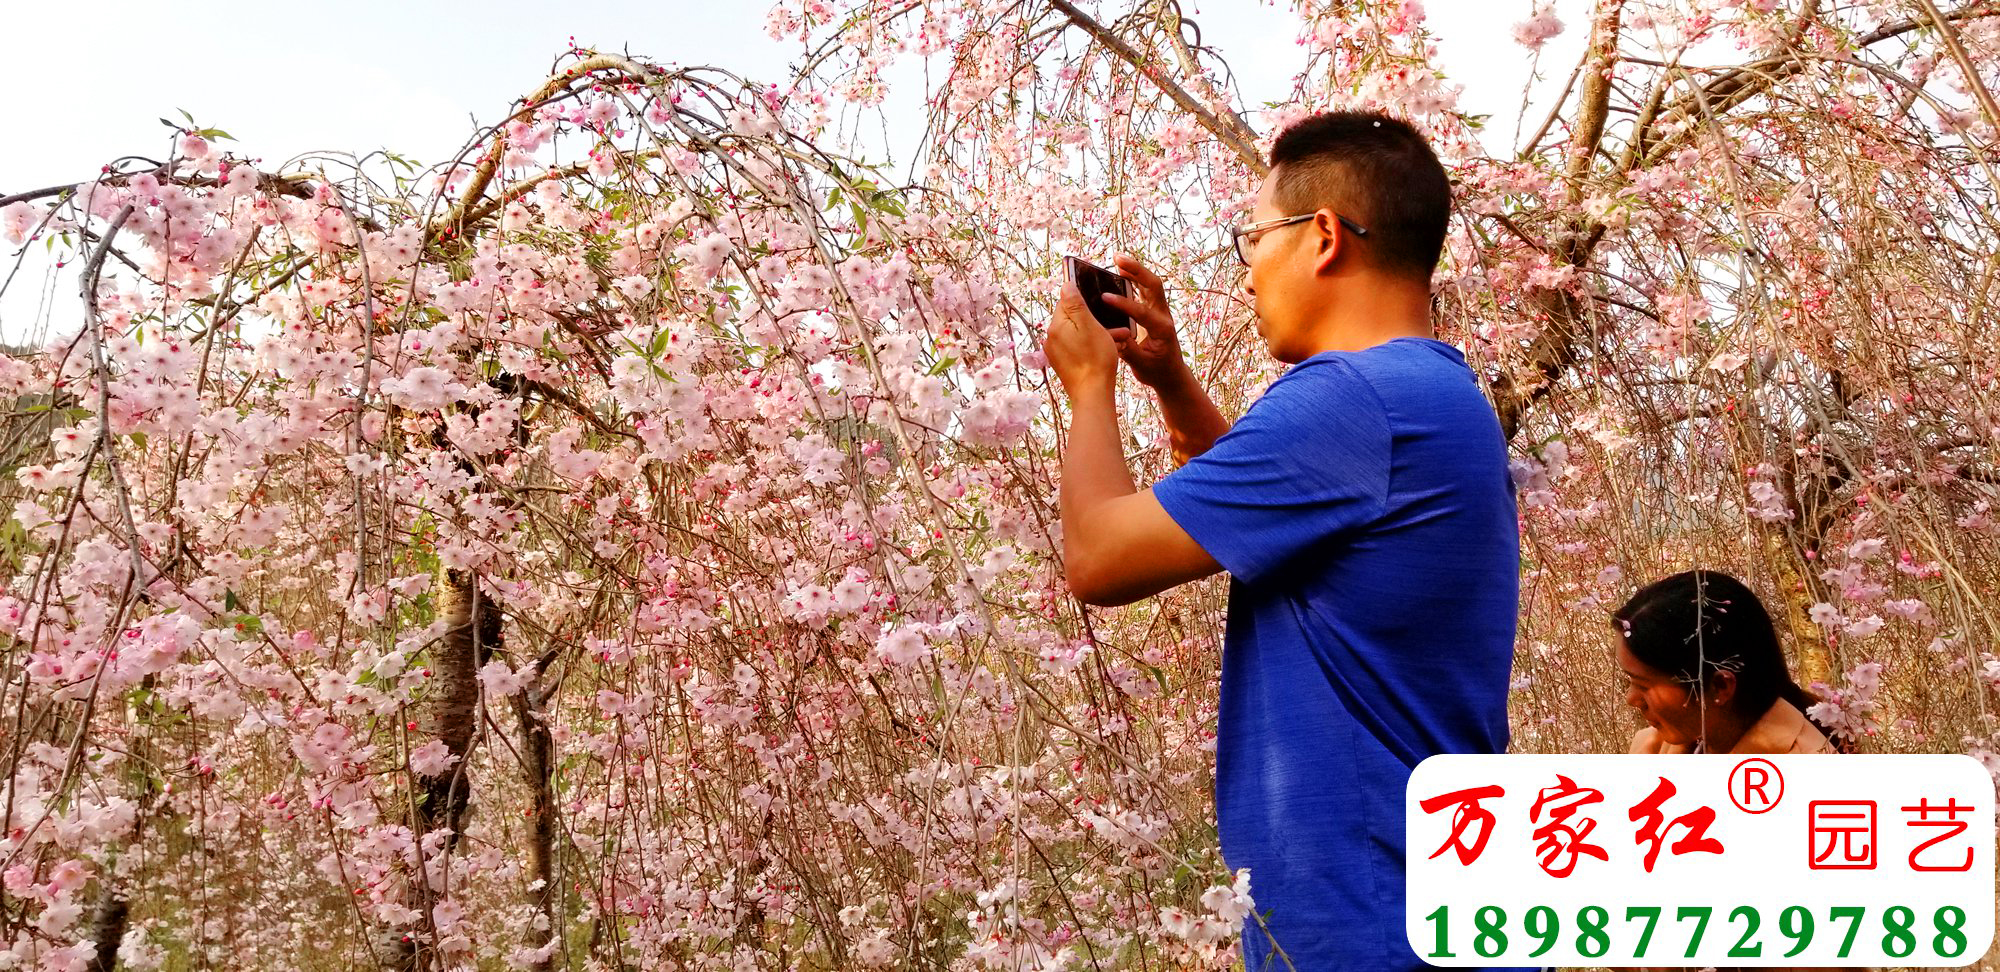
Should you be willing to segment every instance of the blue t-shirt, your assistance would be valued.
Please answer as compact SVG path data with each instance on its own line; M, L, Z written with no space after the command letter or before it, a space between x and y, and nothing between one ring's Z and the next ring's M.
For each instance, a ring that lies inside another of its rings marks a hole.
M1301 972L1425 969L1405 939L1404 795L1410 770L1432 753L1503 753L1509 737L1506 709L1518 605L1517 516L1500 426L1462 355L1448 344L1402 337L1364 351L1319 353L1288 370L1214 446L1153 486L1168 515L1232 575L1222 662L1215 799L1226 865L1251 870L1250 890L1265 927L1247 918L1243 939L1247 969L1287 968L1270 948L1273 941Z

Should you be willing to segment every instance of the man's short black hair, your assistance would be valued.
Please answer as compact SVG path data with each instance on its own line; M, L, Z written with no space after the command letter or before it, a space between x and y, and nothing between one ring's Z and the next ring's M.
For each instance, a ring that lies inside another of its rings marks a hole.
M1277 180L1272 199L1285 215L1305 214L1327 207L1367 229L1366 238L1351 241L1364 260L1387 272L1428 282L1439 261L1450 213L1451 191L1446 172L1423 136L1406 122L1378 111L1337 111L1313 115L1288 127L1276 139L1270 158Z

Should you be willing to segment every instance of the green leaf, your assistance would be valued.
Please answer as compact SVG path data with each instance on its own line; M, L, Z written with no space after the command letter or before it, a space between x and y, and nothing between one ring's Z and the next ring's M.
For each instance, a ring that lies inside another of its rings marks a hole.
M233 137L223 130L214 128L199 129L196 134L206 138L234 141Z
M956 363L955 357L945 357L934 363L927 371L927 375L935 377L943 374L952 366Z
M870 190L870 206L877 211L889 213L898 217L902 217L906 215L905 209L895 193L883 190Z

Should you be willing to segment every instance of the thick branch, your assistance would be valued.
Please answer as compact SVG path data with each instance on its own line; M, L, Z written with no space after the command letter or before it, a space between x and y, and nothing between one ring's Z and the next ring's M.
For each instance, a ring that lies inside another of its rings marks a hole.
M1720 115L1763 93L1776 84L1803 71L1811 59L1795 51L1791 53L1775 53L1757 61L1732 70L1681 98L1660 114L1653 131L1676 125L1682 126L1680 133L1641 139L1639 156L1643 166L1651 166L1679 147L1694 129L1692 122L1703 115L1705 102L1707 112ZM1882 25L1858 38L1854 44L1857 50L1910 33L1927 25L1929 18L1912 18ZM1944 24L2000 15L2000 4L1989 0L1979 0L1937 17Z
M1544 325L1529 349L1530 378L1524 382L1507 372L1494 380L1490 389L1504 432L1509 441L1517 434L1532 403L1545 395L1577 359L1579 341L1586 328L1587 313L1580 299L1565 289L1537 288L1529 296ZM1622 24L1622 0L1599 0L1584 66L1576 120L1567 152L1568 198L1573 205L1584 197L1586 180L1602 141L1608 115L1612 73L1618 59L1617 46ZM1557 248L1557 258L1570 265L1584 265L1604 230L1600 223L1580 220Z
M2000 127L2000 105L1996 105L1994 97L1986 87L1978 72L1977 68L1968 55L1952 22L1938 10L1933 0L1918 0L1929 21L1937 27L1947 50L1959 67L1969 87L1978 101L1989 125Z
M433 239L446 232L461 234L498 171L506 153L506 125L525 118L546 102L567 91L582 78L599 71L618 71L634 75L635 80L648 83L656 79L656 72L625 58L609 55L594 55L578 62L562 74L552 76L521 102L521 107L493 127L494 139L475 169L470 181L451 210L431 225L426 237Z
M1134 67L1180 107L1194 117L1200 124L1237 153L1244 163L1260 176L1267 174L1269 167L1256 147L1256 135L1233 111L1227 119L1220 117L1206 107L1191 93L1167 76L1142 53L1067 0L1048 0L1054 7L1108 50Z
M1566 171L1572 200L1581 199L1583 191L1582 180L1587 175L1602 139L1608 114L1612 74L1617 62L1617 47L1621 30L1623 0L1599 0L1598 10L1594 16L1576 122L1569 147Z
M1179 63L1184 76L1191 78L1199 77L1201 72L1196 52L1183 35L1183 26L1196 30L1195 44L1200 44L1199 28L1183 17L1176 0L1161 0L1157 11L1165 35ZM1234 131L1248 137L1248 141L1254 146L1255 132L1243 116L1232 108L1218 117Z

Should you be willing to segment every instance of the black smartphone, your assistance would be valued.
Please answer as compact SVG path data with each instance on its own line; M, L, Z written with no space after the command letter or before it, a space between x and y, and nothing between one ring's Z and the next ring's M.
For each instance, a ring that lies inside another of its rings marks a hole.
M1075 284L1092 314L1105 329L1130 328L1130 317L1125 311L1112 307L1101 298L1105 292L1130 297L1129 280L1110 270L1100 267L1074 256L1064 257L1065 276Z

